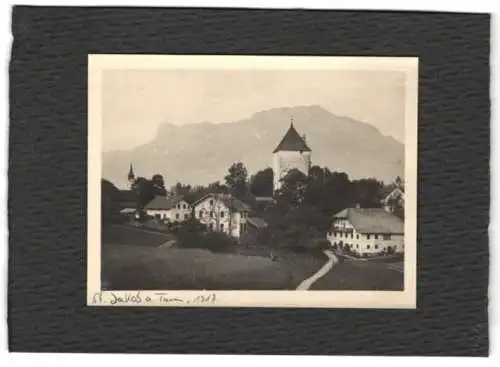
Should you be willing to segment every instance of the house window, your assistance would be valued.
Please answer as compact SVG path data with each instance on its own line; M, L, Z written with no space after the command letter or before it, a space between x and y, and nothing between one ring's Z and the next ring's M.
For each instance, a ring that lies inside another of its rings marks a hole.
M369 238L370 240L370 235L369 234L366 236L368 240Z
M176 219L179 219L180 215L179 213L176 213Z
M369 249L370 249L370 245L367 245L366 248Z
M353 238L354 237L352 232L351 234L351 238Z
M188 219L189 215L190 214L185 213L187 214L184 214L184 219Z
M389 234L384 234L383 237L384 240L390 240L391 239L391 235Z
M209 201L210 205L213 205L214 201L212 200Z
M356 248L359 248L359 244L356 244Z
M220 230L223 231L224 229L224 224L220 224Z
M224 216L224 211L221 211L220 213L220 217L223 218Z
M357 239L359 239L359 235L357 233L356 238Z
M374 235L375 239L378 239L378 234L376 234Z
M210 213L210 217L213 218L213 214L214 214L212 210Z
M378 245L376 243L374 246L375 249L378 249Z
M200 210L199 213L199 218L202 218L203 216L203 211Z
M183 204L183 209L186 209L186 204Z

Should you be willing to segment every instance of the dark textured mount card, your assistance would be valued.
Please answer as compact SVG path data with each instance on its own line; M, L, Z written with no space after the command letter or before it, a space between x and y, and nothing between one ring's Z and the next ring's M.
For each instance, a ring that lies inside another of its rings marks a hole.
M487 356L488 352L488 256L490 120L489 80L490 22L489 14L225 9L21 7L13 8L12 34L13 40L10 67L9 246L8 315L10 351L18 352L75 352L283 354ZM418 306L417 310L337 309L260 309L92 308L86 307L86 289L87 57L89 53L304 55L361 56L419 56Z

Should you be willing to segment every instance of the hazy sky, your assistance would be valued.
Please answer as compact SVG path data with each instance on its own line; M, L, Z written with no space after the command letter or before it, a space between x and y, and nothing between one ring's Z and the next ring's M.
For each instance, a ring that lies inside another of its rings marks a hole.
M231 122L250 117L253 113L276 107L287 107L305 105L320 105L334 114L346 116L374 125L383 133L404 142L405 77L404 73L380 71L313 71L237 70L233 71L219 70L121 70L104 72L103 81L103 151L127 149L146 143L154 137L160 124L169 123L179 125L203 122L222 123Z

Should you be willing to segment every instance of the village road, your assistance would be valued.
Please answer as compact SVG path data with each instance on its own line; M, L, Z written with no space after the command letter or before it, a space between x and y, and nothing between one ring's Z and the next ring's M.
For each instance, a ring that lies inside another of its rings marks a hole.
M327 274L338 261L338 259L332 251L328 250L324 250L325 255L328 257L328 261L314 274L310 277L301 282L297 288L297 290L308 290L312 285L316 281Z

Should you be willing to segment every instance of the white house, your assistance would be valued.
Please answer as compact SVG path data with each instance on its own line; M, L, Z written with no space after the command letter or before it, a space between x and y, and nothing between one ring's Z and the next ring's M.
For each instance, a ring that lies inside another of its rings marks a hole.
M282 180L290 170L296 169L308 175L311 164L311 150L307 145L305 141L305 136L301 137L293 126L293 120L288 130L278 145L273 152L273 185L274 191L278 190L282 184Z
M388 194L383 198L383 202L384 208L386 211L391 213L395 211L395 208L400 207L404 207L404 192L402 188L398 187L396 187Z
M182 196L157 196L145 206L145 210L148 215L164 220L171 222L181 222L187 220L191 215L192 207L188 202L184 200Z
M404 183L400 177L396 177L394 181L389 187L382 199L381 202L384 208L388 212L393 213L399 208L404 208L405 202L405 196Z
M207 226L210 230L223 232L238 239L246 232L248 215L250 208L248 205L228 194L208 194L193 204L195 218L201 223Z
M331 244L334 249L347 249L362 256L372 255L384 253L404 253L404 224L403 220L381 208L347 208L334 215L331 229L327 234L327 239Z

